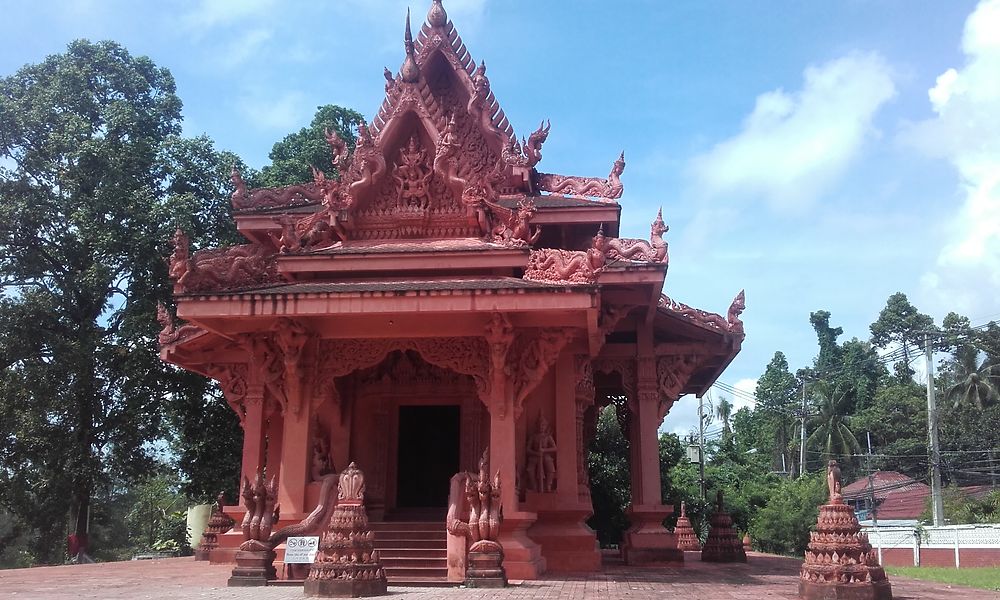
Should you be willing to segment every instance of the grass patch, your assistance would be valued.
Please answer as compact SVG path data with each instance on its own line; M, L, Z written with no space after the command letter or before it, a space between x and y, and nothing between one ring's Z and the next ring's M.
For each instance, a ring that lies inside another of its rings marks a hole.
M945 567L884 567L889 574L919 579L996 591L1000 591L1000 567L966 568L957 569Z

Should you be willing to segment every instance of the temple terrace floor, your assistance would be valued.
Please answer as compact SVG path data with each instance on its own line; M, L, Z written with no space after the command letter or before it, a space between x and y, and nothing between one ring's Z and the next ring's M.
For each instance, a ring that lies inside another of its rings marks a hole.
M428 600L436 598L477 599L621 599L639 600L666 598L689 600L729 600L759 598L796 599L799 560L752 553L748 565L700 563L697 553L688 553L683 568L635 568L609 565L604 572L576 576L559 575L536 581L518 582L503 590L478 590L455 588L409 588L389 587L390 597L409 600ZM0 571L0 597L7 599L57 600L110 599L154 599L159 600L202 599L260 600L298 599L304 597L300 587L226 588L226 581L232 567L211 565L188 558L50 567ZM953 600L957 598L1000 599L999 593L895 577L891 579L895 599Z

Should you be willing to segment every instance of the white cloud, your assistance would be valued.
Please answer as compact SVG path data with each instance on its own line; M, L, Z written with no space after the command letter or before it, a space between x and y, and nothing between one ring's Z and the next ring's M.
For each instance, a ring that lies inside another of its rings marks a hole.
M962 68L950 68L938 77L928 96L935 116L904 129L900 138L930 155L946 159L956 168L960 181L957 196L962 199L953 219L944 226L945 240L934 266L924 274L921 281L925 292L942 305L970 314L993 312L1000 289L1000 0L987 0L980 3L966 21L962 44L966 60Z
M690 170L699 193L707 197L742 197L763 199L778 211L803 206L829 189L862 149L866 140L877 134L872 122L878 110L896 94L892 72L884 60L875 53L852 53L821 65L805 68L802 90L791 92L779 89L758 95L754 109L744 122L740 132L692 160Z
M266 15L276 4L274 0L199 0L192 9L182 16L182 21L191 29L204 30Z
M262 28L255 28L227 44L216 52L214 58L217 64L222 68L231 69L238 67L249 61L261 52L272 37L272 31Z
M298 129L308 124L316 104L310 102L303 93L296 91L289 91L278 94L274 94L261 91L254 91L244 96L238 103L239 108L247 118L250 124L262 130L272 130L284 133Z

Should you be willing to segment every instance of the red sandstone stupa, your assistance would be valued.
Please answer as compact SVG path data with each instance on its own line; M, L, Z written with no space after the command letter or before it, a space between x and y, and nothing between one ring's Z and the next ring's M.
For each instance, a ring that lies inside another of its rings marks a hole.
M711 527L701 554L701 561L718 562L746 562L747 558L741 541L733 527L732 517L724 510L723 495L720 489L717 493L717 504L715 512L711 516Z
M321 537L319 551L304 583L305 596L328 597L361 597L386 595L387 583L385 572L374 547L374 532L370 529L364 503L365 482L363 473L352 463L339 475L338 500L326 528Z
M891 586L878 560L877 554L870 545L867 534L863 533L852 508L844 503L840 491L840 470L836 461L830 460L828 467L827 480L829 491L829 502L820 507L816 531L812 532L800 574L799 597L808 600L892 600Z
M232 212L244 244L196 251L178 230L170 266L178 323L165 307L161 312L160 356L166 361L216 380L243 429L242 480L265 468L281 509L277 530L304 520L320 500L323 474L354 461L367 466L367 512L379 531L406 521L435 519L409 528L443 532L451 476L460 471L473 472L486 447L501 488L503 567L511 579L536 579L546 571L599 571L602 561L595 534L585 523L593 512L586 466L587 448L599 410L614 402L630 439L631 501L623 550L629 565L681 558L673 534L661 525L674 509L661 498L658 429L680 395L705 393L739 352L744 337L742 292L722 314L700 310L663 294L668 270L667 224L653 206L622 202L625 155L608 148L609 173L599 178L549 173L539 169L549 121L523 137L516 134L491 86L485 63L474 59L439 0L433 0L424 23L404 29L400 68L375 77L386 93L369 123L358 126L355 148L332 132L326 136L333 164L309 181L278 188L252 189L233 171ZM651 218L650 239L620 238L621 210L646 210ZM245 536L238 529L219 535L212 562L232 562ZM388 577L402 577L416 544L382 553ZM532 462L545 482L521 496L517 480ZM547 438L533 435L542 418L552 425ZM232 505L224 511L241 523L246 509ZM427 567L443 582L448 569Z
M686 514L686 503L681 501L681 512L674 529L674 533L677 538L677 544L679 550L686 551L697 551L701 550L701 546L700 541L693 528L689 519Z
M196 561L208 561L212 550L218 546L218 536L230 530L235 523L233 519L226 515L223 511L225 507L225 499L224 494L220 492L217 498L217 502L213 508L210 518L202 535L194 556Z

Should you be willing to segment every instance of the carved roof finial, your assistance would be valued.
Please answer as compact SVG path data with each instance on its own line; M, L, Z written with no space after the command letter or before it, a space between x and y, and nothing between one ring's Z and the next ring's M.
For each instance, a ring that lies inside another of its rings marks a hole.
M432 27L444 27L448 21L448 16L442 4L441 0L433 0L432 4L427 15L427 22Z
M407 83L414 83L419 80L420 72L414 56L414 43L412 37L410 22L410 13L408 8L407 12L404 37L404 45L406 56L400 70L401 80Z
M651 226L652 235L661 235L669 231L669 227L664 223L662 216L662 207L659 207L657 215Z

